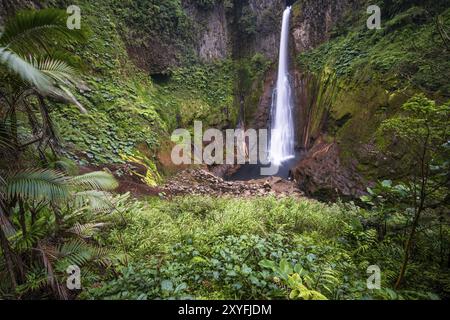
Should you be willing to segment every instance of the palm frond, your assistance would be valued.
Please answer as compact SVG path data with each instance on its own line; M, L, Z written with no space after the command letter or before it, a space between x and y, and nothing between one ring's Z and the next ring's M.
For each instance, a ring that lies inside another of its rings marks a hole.
M0 38L0 44L4 46L8 46L11 50L17 53L25 54L48 51L45 50L56 45L60 46L75 41L84 41L86 38L86 32L81 30L70 30L67 26L67 20L68 16L65 11L56 9L44 9L42 10L27 10L19 12L16 16L10 18L6 22L3 33Z
M86 114L88 113L86 109L83 106L75 97L66 86L59 84L58 87L53 90L50 94L50 96L52 96L57 99L61 99L63 103L69 103L73 104L78 108L81 113Z
M17 54L4 47L0 47L0 64L4 65L13 73L19 76L22 80L31 84L35 86L40 92L48 94L52 91L54 87L50 78L44 74L27 61L21 57Z
M76 265L80 267L84 265L92 259L93 255L91 248L89 245L80 239L73 239L58 246L58 254L61 259L57 259L62 263L69 265ZM66 261L61 261L63 259Z
M38 242L37 248L41 253L42 260L46 273L48 279L48 283L52 289L55 295L61 299L66 300L68 299L67 289L58 281L58 277L54 270L53 263L58 259L57 255L58 251L57 248L52 245L43 245Z
M81 188L85 190L113 190L118 187L118 183L116 179L109 173L101 171L93 172L71 178L69 183L75 187Z
M111 263L112 259L120 260L122 257L121 253L107 248L94 245L86 242L81 239L71 239L58 247L59 257L55 265L57 270L65 270L70 265L78 265L80 268L88 265L88 263L95 263L106 267Z
M43 96L50 96L62 100L62 102L75 104L81 113L87 113L86 110L74 96L66 86L69 83L75 83L74 69L65 62L48 58L40 62L34 58L30 58L29 61L4 47L0 47L0 64L4 64L12 73L18 76L22 80L34 86Z
M76 70L65 61L48 56L44 56L39 58L35 57L31 57L29 63L43 74L53 81L53 88L44 93L55 98L63 100L65 102L73 104L83 113L87 113L87 111L75 97L67 87L70 85L77 85L79 81Z
M50 163L49 165L52 169L59 170L63 171L69 175L74 175L78 173L78 169L77 165L74 161L64 158L62 158Z
M63 174L53 170L27 169L29 170L20 171L9 175L6 180L6 197L11 199L17 197L27 200L36 200L59 201L69 197L69 189L67 183L67 179Z
M67 63L65 61L46 56L39 58L32 56L29 63L46 75L57 82L64 83L77 83L76 78L77 71Z

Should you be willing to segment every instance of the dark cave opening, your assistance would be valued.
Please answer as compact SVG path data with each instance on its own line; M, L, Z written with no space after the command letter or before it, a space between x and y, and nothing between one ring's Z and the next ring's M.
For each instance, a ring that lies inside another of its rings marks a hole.
M167 73L153 73L155 74L151 74L150 76L154 82L155 82L160 85L165 84L169 82L171 78L171 75Z

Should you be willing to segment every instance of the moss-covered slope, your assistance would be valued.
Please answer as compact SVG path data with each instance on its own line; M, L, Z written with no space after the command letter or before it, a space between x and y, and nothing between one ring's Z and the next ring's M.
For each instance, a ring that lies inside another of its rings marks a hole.
M444 41L441 32L450 28L450 11L448 2L434 1L378 1L382 11L382 30L369 30L366 25L366 20L369 16L364 9L349 12L331 32L331 39L315 49L299 52L297 56L297 67L300 72L301 99L306 129L299 134L303 145L310 148L320 135L330 143L336 142L339 147L339 160L351 167L356 166L359 172L369 181L389 176L400 175L402 163L386 158L381 149L383 137L375 135L380 123L398 112L403 103L417 93L421 92L438 101L444 101L450 98L450 55L448 39ZM296 14L302 9L300 4Z

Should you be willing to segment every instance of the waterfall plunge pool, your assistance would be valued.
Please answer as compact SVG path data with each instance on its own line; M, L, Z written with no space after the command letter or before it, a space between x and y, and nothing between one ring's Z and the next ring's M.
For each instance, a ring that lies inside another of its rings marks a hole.
M234 173L228 176L223 177L227 181L247 181L268 178L268 176L261 175L261 167L267 167L266 165L256 164L244 164ZM296 151L294 157L282 163L277 174L273 176L279 177L285 179L289 179L290 170L294 168L299 162L301 160L305 153L304 151Z

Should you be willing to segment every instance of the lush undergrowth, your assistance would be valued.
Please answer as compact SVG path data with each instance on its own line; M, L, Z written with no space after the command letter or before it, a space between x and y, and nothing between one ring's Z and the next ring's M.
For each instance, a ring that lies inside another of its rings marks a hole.
M112 265L106 271L101 282L85 283L80 299L147 299L170 298L223 299L390 299L429 299L449 297L448 273L440 275L439 261L429 260L435 250L435 236L418 235L421 245L409 267L405 283L401 290L395 292L392 288L401 264L402 252L402 233L397 228L404 222L398 215L388 222L387 236L380 240L375 227L376 216L351 204L337 204L329 205L310 200L263 198L247 200L190 197L178 198L171 201L153 199L146 202L129 201L124 195L117 202L117 210L109 219L112 224L99 234L98 241L106 247L117 249L126 253L126 264ZM375 264L381 268L381 290L367 290L367 268Z

